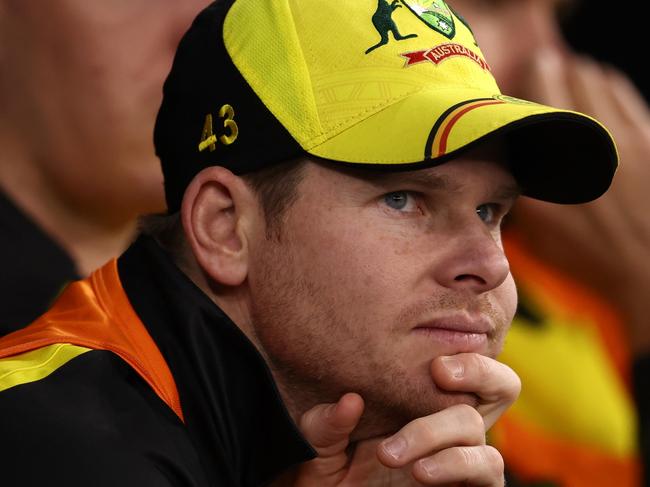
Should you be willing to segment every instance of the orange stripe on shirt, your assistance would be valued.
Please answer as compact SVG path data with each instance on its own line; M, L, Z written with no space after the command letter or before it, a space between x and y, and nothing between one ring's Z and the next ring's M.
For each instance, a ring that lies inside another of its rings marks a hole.
M183 421L183 416L178 392L171 372L159 349L132 307L123 289L117 269L117 261L113 259L86 279L71 283L56 301L51 309L29 326L0 339L0 358L15 355L57 343L66 343L98 350L112 351L125 360L150 386L154 391L173 411Z

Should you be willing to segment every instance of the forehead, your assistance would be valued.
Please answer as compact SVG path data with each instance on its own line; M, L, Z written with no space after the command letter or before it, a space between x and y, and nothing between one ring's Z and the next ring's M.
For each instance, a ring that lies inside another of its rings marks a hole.
M466 151L454 159L436 166L407 171L402 167L394 172L385 169L369 169L360 164L358 168L351 166L342 166L335 163L319 161L312 165L312 173L317 184L321 186L331 186L336 190L340 190L344 187L356 191L368 187L390 190L409 189L423 191L456 193L474 187L499 187L499 193L515 196L519 194L520 190L506 164L505 150L500 142L494 141Z

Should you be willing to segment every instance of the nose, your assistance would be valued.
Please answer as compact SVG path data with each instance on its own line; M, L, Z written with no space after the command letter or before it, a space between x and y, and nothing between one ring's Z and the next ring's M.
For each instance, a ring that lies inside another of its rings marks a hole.
M440 285L450 289L477 294L482 294L498 287L504 282L510 273L509 264L501 244L482 223L472 229L469 229L451 240L443 261L437 271L436 279Z

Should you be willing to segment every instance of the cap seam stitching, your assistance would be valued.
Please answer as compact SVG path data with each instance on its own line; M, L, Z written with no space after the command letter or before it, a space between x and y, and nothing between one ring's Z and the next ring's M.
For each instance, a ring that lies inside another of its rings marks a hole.
M298 42L298 46L301 52L304 64L309 77L309 90L311 94L312 105L317 116L319 135L313 137L310 141L324 137L323 129L323 125L321 120L321 116L318 109L318 105L316 101L316 94L314 90L314 82L312 73L310 68L310 64L305 56L305 49L303 45L305 41L298 33L297 24L295 21L295 14L291 4L291 0L286 0L288 9L291 15L291 24ZM313 57L313 50L311 43L307 39L307 50L309 51L309 55Z
M366 120L370 117L363 116L370 112L374 112L370 114L373 116L380 113L390 107L402 100L414 95L427 89L427 87L422 87L397 97L390 98L386 104L378 110L375 110L383 104L381 103L368 108L359 116L356 122L348 126L343 131L338 129L350 121L348 120L339 123L329 131L308 141L309 146L305 147L305 150L311 150L325 143L335 136L340 134ZM451 89L439 90L434 91L455 91L455 88Z

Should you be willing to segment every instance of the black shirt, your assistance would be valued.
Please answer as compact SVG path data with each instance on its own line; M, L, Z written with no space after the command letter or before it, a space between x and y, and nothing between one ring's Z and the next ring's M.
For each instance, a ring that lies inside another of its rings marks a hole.
M12 387L0 393L0 428L5 446L0 462L2 485L39 486L43 485L140 487L145 486L263 486L290 467L313 458L315 453L302 437L284 407L268 367L257 350L233 322L175 266L152 239L141 238L118 260L118 271L127 296L166 360L176 383L185 420L184 424L128 364L110 351L91 351L76 357L43 379Z

